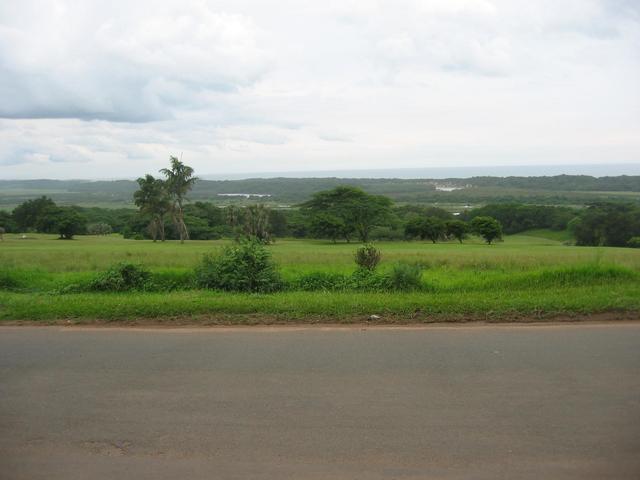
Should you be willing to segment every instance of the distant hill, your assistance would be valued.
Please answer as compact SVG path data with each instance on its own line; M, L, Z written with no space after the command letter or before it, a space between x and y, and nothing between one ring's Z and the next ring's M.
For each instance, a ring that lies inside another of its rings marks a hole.
M582 175L560 175L535 177L492 177L488 176L467 178L423 179L343 178L263 178L236 180L199 180L190 195L191 200L213 201L217 203L254 202L258 201L279 205L293 205L307 200L313 193L346 184L358 186L371 193L386 195L398 202L415 203L481 203L500 201L519 201L525 203L552 204L582 204L603 200L620 200L640 201L640 176L624 176L597 177ZM132 196L137 187L136 182L131 180L101 181L69 180L0 180L0 208L9 208L31 198L47 195L60 204L117 207L132 205ZM247 198L231 194L262 195Z

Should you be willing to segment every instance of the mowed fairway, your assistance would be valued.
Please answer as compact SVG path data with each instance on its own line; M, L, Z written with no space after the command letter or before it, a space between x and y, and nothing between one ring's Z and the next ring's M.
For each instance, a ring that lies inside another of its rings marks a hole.
M188 282L194 268L205 253L217 253L231 241L160 242L125 240L118 236L100 237L79 236L73 241L61 241L52 236L33 234L28 240L7 234L0 246L0 319L4 321L38 320L42 321L139 320L177 321L215 323L242 323L362 321L375 313L381 322L411 322L471 319L499 320L519 317L536 318L609 312L628 316L640 311L640 249L575 247L565 245L548 232L535 232L535 235L513 235L494 245L486 245L474 238L464 243L379 242L375 245L382 251L382 272L398 262L418 263L424 267L422 290L411 292L298 291L291 289L268 295L214 292L194 289ZM331 272L349 274L355 269L353 257L357 244L304 240L279 240L269 247L285 281L312 272ZM161 279L175 279L175 288L165 291L114 293L62 293L65 287L81 284L116 262L141 263Z

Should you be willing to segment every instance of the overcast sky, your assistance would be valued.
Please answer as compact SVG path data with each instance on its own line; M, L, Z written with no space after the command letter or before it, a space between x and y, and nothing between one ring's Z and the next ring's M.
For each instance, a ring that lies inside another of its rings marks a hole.
M480 165L601 163L640 163L640 0L310 0L148 1L144 0L64 1L0 0L0 178L131 178L164 167L170 154L179 155L200 174L251 172Z

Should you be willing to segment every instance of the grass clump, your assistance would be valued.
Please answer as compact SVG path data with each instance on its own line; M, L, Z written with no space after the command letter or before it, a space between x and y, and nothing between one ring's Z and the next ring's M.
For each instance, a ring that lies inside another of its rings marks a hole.
M386 286L388 290L401 291L414 291L423 289L424 285L422 283L422 268L420 265L404 263L396 263L390 272L386 274Z
M242 292L266 293L280 290L284 284L270 253L265 246L256 240L242 240L235 245L225 247L220 255L216 256L205 255L201 263L195 270L195 278L197 286L208 289Z

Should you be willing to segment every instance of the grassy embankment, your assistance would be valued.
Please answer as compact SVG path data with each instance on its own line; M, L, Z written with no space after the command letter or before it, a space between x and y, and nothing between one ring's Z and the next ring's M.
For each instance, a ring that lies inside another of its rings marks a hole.
M420 242L381 242L377 245L383 253L382 271L397 262L419 263L425 267L422 290L418 292L323 292L285 291L273 294L235 294L187 289L192 270L204 253L216 252L227 242L154 243L147 241L124 240L118 237L80 237L72 241L60 241L51 236L33 235L34 239L22 239L8 234L0 245L0 321L32 320L45 322L69 319L73 321L154 319L161 321L180 319L189 322L235 323L274 322L337 322L362 321L372 314L381 315L380 321L403 322L474 319L495 320L550 318L556 315L576 315L615 311L627 315L640 311L640 251L631 249L571 247L562 245L563 236L543 231L508 237L501 243L489 246L473 239L463 245L452 243L433 244ZM356 245L309 241L285 240L269 247L286 280L292 280L306 272L323 271L347 274L354 270L353 255ZM151 269L160 284L175 284L178 288L172 291L113 293L56 293L63 287L89 281L99 271L121 260L140 263Z

